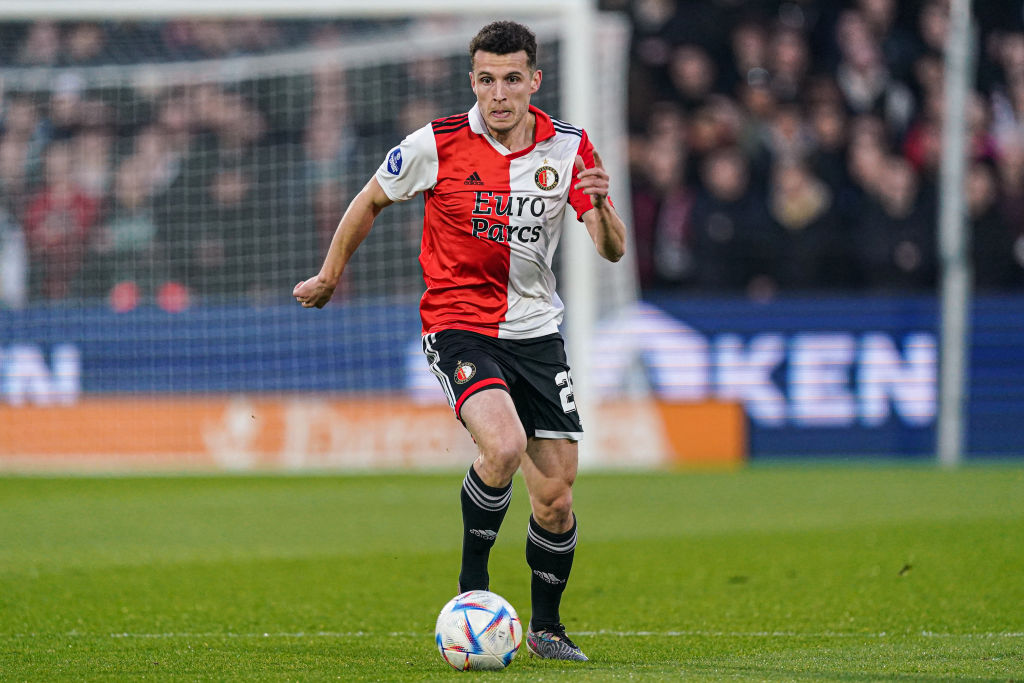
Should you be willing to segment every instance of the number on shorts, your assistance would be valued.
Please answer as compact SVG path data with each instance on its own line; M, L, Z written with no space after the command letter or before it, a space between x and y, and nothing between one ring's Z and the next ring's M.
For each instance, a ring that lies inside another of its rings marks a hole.
M571 377L568 371L563 371L555 375L555 382L557 387L563 387L560 391L559 396L564 413L568 413L576 411L576 407L573 396L573 390Z

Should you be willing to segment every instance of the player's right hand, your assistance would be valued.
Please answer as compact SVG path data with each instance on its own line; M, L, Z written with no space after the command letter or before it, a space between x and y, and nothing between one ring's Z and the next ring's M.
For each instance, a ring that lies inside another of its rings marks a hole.
M335 290L335 285L332 285L325 281L321 280L319 276L314 276L306 280L298 283L293 289L293 295L296 299L303 307L308 308L314 307L321 308L329 302Z
M593 152L595 165L588 170L582 157L578 153L575 158L575 165L578 183L573 187L590 196L592 204L595 208L603 208L609 191L609 177L596 150Z

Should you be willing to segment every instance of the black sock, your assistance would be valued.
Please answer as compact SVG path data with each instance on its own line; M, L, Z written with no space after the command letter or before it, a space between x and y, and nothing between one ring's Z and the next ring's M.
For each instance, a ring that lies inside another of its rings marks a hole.
M464 527L462 562L459 579L459 587L461 591L476 590L485 590L489 588L488 562L489 554L509 505L512 492L512 481L505 487L498 488L487 486L471 466L463 482L461 493L461 503Z
M559 609L560 601L571 571L577 537L577 524L574 516L572 529L560 534L552 533L542 528L531 515L529 525L526 549L526 560L532 571L531 587L532 613L530 623L534 630L557 625L560 621Z

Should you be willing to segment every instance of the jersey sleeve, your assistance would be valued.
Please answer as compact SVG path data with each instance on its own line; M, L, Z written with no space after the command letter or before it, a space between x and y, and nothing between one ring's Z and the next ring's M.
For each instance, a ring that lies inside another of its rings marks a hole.
M394 201L404 201L410 199L418 193L431 189L436 184L439 166L437 150L432 128L429 124L409 134L397 147L392 149L376 172L376 179L388 197Z
M578 222L582 220L583 214L594 207L589 195L575 188L578 181L578 171L573 163L569 195L569 203L576 212ZM595 165L594 148L586 132L583 131L577 152L582 158L586 168L591 168ZM607 199L610 205L614 207L609 195Z

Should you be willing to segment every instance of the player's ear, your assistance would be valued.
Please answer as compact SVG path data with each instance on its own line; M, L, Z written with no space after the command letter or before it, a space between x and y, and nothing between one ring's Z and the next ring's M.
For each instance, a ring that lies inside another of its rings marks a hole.
M531 94L535 93L539 90L542 78L542 72L539 68L533 72L531 79L531 87L530 92Z

